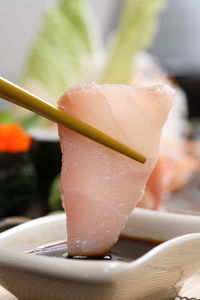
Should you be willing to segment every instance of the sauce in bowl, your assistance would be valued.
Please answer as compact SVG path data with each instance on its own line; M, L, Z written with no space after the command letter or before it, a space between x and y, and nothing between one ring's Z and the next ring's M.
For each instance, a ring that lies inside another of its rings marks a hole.
M109 253L103 256L99 256L97 257L93 256L89 257L85 256L68 256L67 245L67 241L62 241L46 244L38 247L32 250L27 252L27 253L31 254L49 256L68 259L78 259L101 260L106 260L111 261L116 260L125 262L129 262L133 261L137 259L158 245L162 243L161 241L157 241L145 239L137 238L138 237L133 238L121 235L119 239L116 244L114 244Z

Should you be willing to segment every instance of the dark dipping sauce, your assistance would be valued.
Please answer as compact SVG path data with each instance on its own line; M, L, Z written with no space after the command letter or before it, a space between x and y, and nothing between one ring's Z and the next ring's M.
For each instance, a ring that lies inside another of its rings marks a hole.
M120 237L116 244L114 244L109 253L103 256L94 257L96 256L89 257L85 256L68 256L67 249L67 243L64 241L57 242L44 245L32 250L33 251L25 252L31 254L48 256L69 259L81 259L94 260L117 261L130 262L137 259L158 245L162 243L162 241L157 241L139 238L132 238L124 236L120 236Z

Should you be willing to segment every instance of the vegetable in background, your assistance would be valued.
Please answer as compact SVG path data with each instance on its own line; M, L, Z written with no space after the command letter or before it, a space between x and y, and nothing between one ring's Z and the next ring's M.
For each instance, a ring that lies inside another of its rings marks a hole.
M101 70L97 70L98 52L106 54L106 49L103 49L98 26L87 0L61 0L56 7L52 8L44 17L42 25L27 62L26 70L22 79L22 85L29 90L55 104L58 98L63 91L69 87L91 79L98 81L96 74L102 73L101 80L104 83L129 83L133 76L133 65L134 57L140 50L149 45L153 38L156 26L157 15L163 6L165 0L123 0L123 4L121 18L110 49L108 52L105 66ZM22 120L25 119L25 125L29 127L29 119L30 113L27 118L22 116ZM34 118L36 124L40 123L40 118ZM34 123L31 117L30 127Z
M102 82L105 83L128 84L132 78L134 69L133 63L134 61L134 57L139 51L148 46L152 42L156 27L157 15L160 11L163 6L165 0L123 0L123 8L119 25L112 45L102 77Z
M97 27L94 18L87 1L77 0L62 0L57 7L50 10L44 18L41 30L34 45L27 63L26 70L22 80L23 86L35 89L35 93L42 93L47 96L48 100L52 100L55 104L59 96L69 87L87 79L88 68L92 67L95 62L95 56L100 47L100 39L98 36Z
M61 198L60 191L60 176L56 176L56 177L53 182L51 186L49 199L48 200L49 208L51 211L58 210L63 210Z
M14 119L11 112L7 111L3 111L2 113L0 110L0 123L10 123L14 121Z

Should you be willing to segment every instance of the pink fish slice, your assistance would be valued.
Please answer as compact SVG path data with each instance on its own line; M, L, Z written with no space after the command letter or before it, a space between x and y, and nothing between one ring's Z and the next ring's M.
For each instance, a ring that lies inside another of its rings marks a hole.
M85 255L90 256L102 255L108 252L111 247L116 241L130 214L144 193L146 183L158 159L161 131L172 105L173 91L168 86L159 86L151 89L121 85L98 85L94 83L87 83L71 88L59 99L59 108L115 138L121 142L143 153L147 158L147 162L142 164L130 159L71 130L59 125L59 132L63 156L62 160L61 183L62 200L67 216L68 248L70 255Z

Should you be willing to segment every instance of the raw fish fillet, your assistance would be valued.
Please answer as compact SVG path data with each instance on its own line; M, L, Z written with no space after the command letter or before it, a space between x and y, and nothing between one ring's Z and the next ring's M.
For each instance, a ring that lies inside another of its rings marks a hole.
M61 189L63 205L67 214L68 249L70 255L104 255L116 241L130 214L138 202L142 198L147 180L156 163L158 156L161 131L172 105L173 91L168 86L161 86L153 88L144 88L121 85L98 85L92 82L76 86L65 92L59 101L59 109L66 111L117 139L143 154L148 158L146 164L141 164L91 140L69 129L59 126L59 132L63 156L62 160L61 183Z

